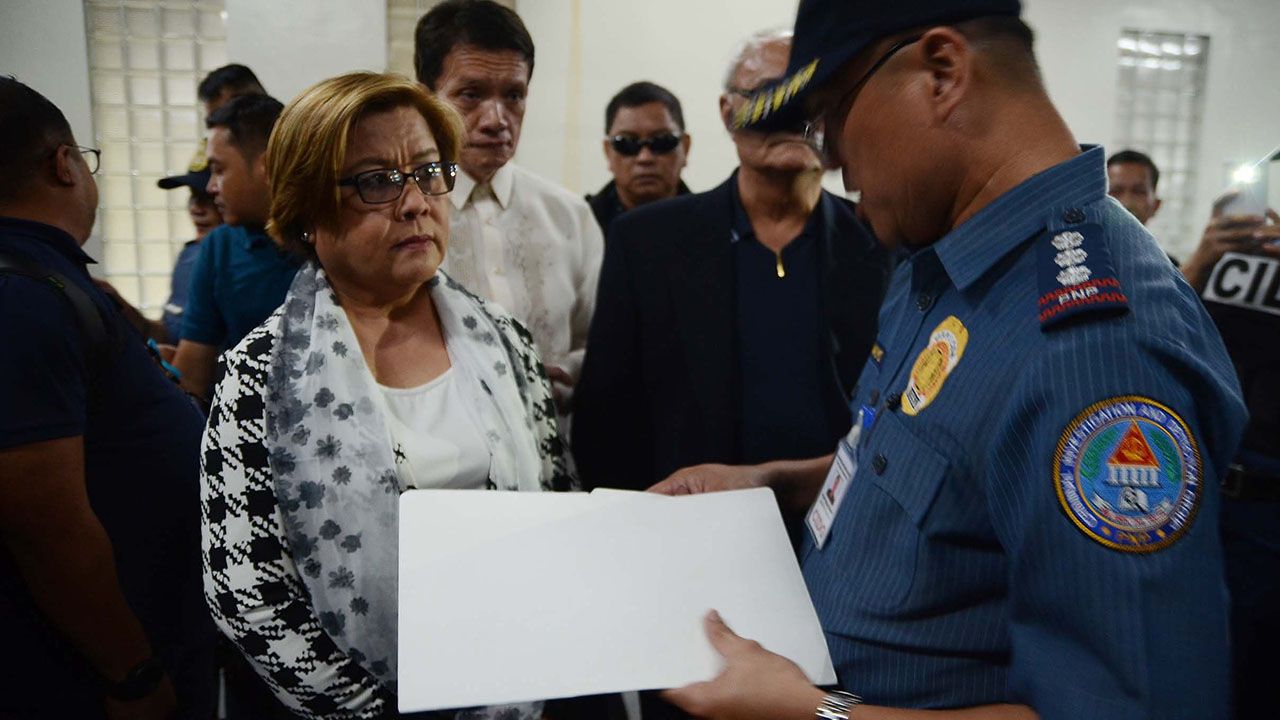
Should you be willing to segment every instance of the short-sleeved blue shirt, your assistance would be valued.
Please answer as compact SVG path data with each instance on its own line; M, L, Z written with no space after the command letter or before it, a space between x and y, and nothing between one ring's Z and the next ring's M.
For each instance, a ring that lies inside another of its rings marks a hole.
M283 301L299 265L296 259L280 250L261 228L223 225L215 229L201 242L199 254L192 271L188 299L182 323L181 339L216 346L220 351L231 347L270 316Z
M163 310L162 320L171 342L176 343L181 336L183 316L187 302L192 271L199 254L200 240L186 242L177 259L171 277L171 292Z
M870 703L913 708L947 708L1006 702L1028 703L1044 718L1226 718L1229 672L1226 597L1218 532L1218 483L1239 443L1246 418L1238 385L1218 333L1200 303L1146 231L1107 195L1103 153L1096 147L1021 184L896 269L880 318L880 335L851 402L864 427L856 449L858 465L822 550L806 539L802 566L843 685Z
M214 629L202 600L199 546L199 447L204 425L203 415L154 362L137 333L91 280L85 266L91 261L69 234L44 224L0 216L0 252L24 258L77 284L94 301L113 341L105 354L93 357L99 367L88 367L86 340L74 310L62 292L41 280L0 273L0 450L76 436L83 437L85 483L90 504L111 541L121 589L183 697L204 688L211 700L210 682L195 673L211 672ZM0 693L0 715L29 706L52 716L91 717L72 707L101 708L101 685L84 661L39 614L15 567L0 549L0 634L6 645L5 685L22 691ZM203 655L209 666L192 667Z

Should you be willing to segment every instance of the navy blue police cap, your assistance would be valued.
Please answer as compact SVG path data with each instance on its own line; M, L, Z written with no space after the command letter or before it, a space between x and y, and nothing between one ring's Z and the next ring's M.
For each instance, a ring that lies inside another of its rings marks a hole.
M794 126L804 120L804 103L808 93L823 86L844 64L881 39L909 29L952 24L979 17L1020 15L1022 3L1018 0L802 0L798 9L788 68L782 80L767 86L756 93L734 114L733 125L736 129L771 130Z
M157 181L158 187L165 189L173 189L186 186L199 195L207 195L207 186L211 177L206 156L206 140L201 140L198 147L189 164L185 174L164 177Z

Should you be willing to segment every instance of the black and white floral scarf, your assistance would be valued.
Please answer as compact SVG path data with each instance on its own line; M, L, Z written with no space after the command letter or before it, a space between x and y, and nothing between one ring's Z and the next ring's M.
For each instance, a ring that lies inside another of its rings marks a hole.
M398 498L410 485L395 461L385 402L362 354L352 328L322 269L313 261L299 270L284 301L280 335L270 362L266 402L266 448L290 548L324 630L342 650L393 690L396 682L397 623ZM491 452L489 488L525 491L551 489L531 418L522 398L528 395L520 362L479 300L440 272L429 283L453 365Z

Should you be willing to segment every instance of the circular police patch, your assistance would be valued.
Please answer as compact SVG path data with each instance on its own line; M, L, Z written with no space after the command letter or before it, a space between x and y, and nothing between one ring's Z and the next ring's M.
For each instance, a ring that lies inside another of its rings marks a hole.
M1066 428L1055 452L1054 473L1057 495L1063 510L1076 526L1089 537L1110 548L1128 552L1152 552L1174 543L1193 521L1202 495L1202 465L1197 443L1183 420L1167 407L1148 398L1129 396L1109 399L1087 408Z

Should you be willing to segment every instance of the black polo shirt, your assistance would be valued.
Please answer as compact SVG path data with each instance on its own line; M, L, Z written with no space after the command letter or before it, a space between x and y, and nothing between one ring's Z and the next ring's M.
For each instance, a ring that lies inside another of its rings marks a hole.
M779 272L779 256L758 241L737 192L736 181L733 185L734 228L730 237L735 265L737 356L739 360L739 443L742 463L750 464L783 459L805 459L829 454L839 434L827 418L824 379L831 372L823 342L825 327L821 296L821 243L826 234L823 203L832 201L823 193L800 235L783 248L781 255L782 276Z
M201 594L198 457L204 419L194 405L156 366L138 335L89 277L85 266L92 261L66 232L44 224L0 216L0 252L23 258L72 280L94 300L113 340L108 353L91 362L78 318L62 292L40 280L0 273L0 450L54 439L84 436L86 486L90 503L112 542L121 589L167 668L184 705L205 707L211 700L213 627ZM5 638L4 692L0 694L0 716L38 710L50 717L91 717L101 713L101 691L92 669L40 615L6 551L0 546L0 637Z

